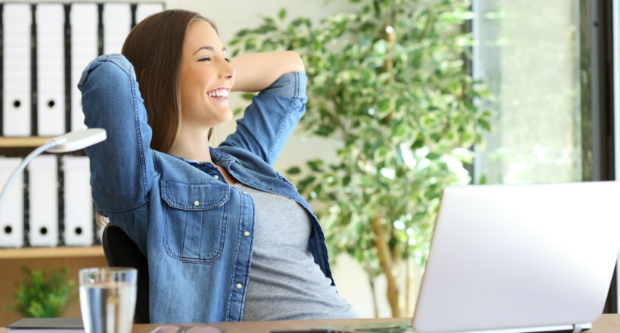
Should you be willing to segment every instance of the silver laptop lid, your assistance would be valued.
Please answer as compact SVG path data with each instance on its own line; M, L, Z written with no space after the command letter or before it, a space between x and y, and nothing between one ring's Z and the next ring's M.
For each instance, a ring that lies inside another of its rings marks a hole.
M580 183L525 185L499 185L448 187L444 190L412 327L417 333L458 332L566 325L593 322L601 315L620 248L620 182L586 182Z

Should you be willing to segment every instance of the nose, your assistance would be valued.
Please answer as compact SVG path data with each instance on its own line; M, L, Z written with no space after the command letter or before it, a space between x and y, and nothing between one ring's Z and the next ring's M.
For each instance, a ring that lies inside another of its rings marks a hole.
M233 79L236 74L236 71L229 62L228 62L224 60L222 62L222 66L220 66L219 77L221 79Z

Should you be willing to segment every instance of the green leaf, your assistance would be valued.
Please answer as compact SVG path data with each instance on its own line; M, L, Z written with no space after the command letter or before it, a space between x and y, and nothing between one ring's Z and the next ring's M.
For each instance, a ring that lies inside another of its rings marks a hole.
M251 31L248 29L243 29L239 31L236 35L238 37L243 37L249 33Z
M273 31L277 31L277 28L273 26L269 25L264 25L254 31L255 33L260 34L265 34L268 32Z
M312 176L309 176L302 180L298 183L298 189L300 193L301 193L305 192L306 188L316 180L316 177Z
M322 48L322 43L320 41L316 40L314 43L314 50L315 52L319 52Z
M478 119L478 123L482 128L488 132L491 132L491 126L489 122L483 119Z
M279 11L278 16L279 20L282 21L285 19L286 15L286 10L287 9L283 8Z
M430 117L428 117L424 120L424 124L428 126L429 126L435 123L435 119Z
M255 95L254 93L244 93L243 92L242 97L245 100L249 100L251 101Z
M399 138L403 136L406 132L407 131L407 127L406 125L401 123L400 125L396 127L396 128L393 132L393 136L397 138Z
M377 103L379 103L379 107L382 114L386 112L390 109L391 104L389 99L387 98L383 98Z
M428 154L424 157L430 160L435 160L441 157L443 155L436 153L432 152Z
M322 169L323 163L323 161L319 160L315 160L313 161L308 161L307 164L310 169L315 172L323 172L323 167Z
M296 175L301 173L301 169L298 167L293 167L289 169L285 172L288 174L292 175Z

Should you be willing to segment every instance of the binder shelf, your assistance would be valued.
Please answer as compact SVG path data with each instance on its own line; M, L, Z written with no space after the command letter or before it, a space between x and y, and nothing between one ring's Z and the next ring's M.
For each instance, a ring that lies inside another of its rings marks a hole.
M90 257L104 257L103 247L100 245L95 246L83 247L57 247L53 248L45 247L32 247L12 249L4 248L0 249L0 260L7 259L27 259L50 258Z
M44 144L48 140L53 137L43 137L37 136L35 137L0 137L0 148L35 148Z
M9 156L17 156L22 157L27 155L35 149L40 146L53 137L43 137L39 136L25 137L4 137L0 136L0 155ZM81 150L69 154L69 155L80 156L86 156L85 150Z

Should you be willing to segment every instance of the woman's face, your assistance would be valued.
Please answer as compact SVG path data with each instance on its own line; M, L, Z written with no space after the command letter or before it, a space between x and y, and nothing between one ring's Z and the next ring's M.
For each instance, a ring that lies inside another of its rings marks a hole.
M206 129L230 120L232 116L232 112L229 106L228 94L234 82L236 72L226 57L226 51L213 27L208 23L202 20L196 20L190 24L185 36L180 75L180 83L182 110L181 120L184 127L193 126Z

